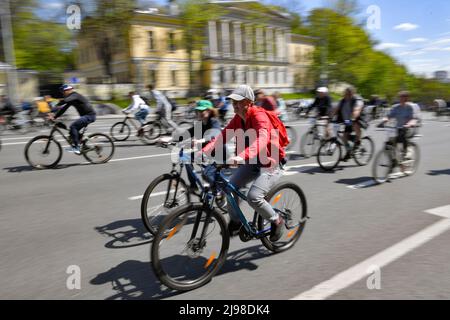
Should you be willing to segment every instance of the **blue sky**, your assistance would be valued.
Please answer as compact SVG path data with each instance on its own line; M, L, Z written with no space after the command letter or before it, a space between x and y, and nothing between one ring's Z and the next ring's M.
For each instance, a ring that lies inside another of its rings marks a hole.
M387 52L406 65L412 72L429 76L436 70L446 70L450 72L450 0L432 0L428 1L410 0L359 0L361 12L357 17L359 21L365 21L369 15L365 12L369 6L374 5L380 7L381 21L381 28L377 30L368 30L372 37L380 42L378 49ZM328 5L331 0L264 0L268 2L281 4L286 3L298 3L297 7L304 16L311 9ZM40 0L42 5L52 10L62 9L62 0ZM157 3L166 3L166 0L156 0Z

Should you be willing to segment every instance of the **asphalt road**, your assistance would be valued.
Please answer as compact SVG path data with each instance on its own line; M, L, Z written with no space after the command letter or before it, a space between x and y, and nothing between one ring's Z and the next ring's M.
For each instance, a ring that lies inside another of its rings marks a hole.
M129 200L141 195L153 178L170 170L170 158L167 150L145 145L135 138L117 144L113 161L103 165L86 165L84 159L65 152L57 169L39 171L31 170L24 158L24 145L35 133L21 136L8 132L1 137L3 143L0 156L0 299L302 299L450 299L450 254L448 248L450 239L450 173L450 123L429 118L420 132L425 136L419 140L422 156L419 171L413 177L401 178L380 186L371 185L371 166L358 167L352 162L343 165L333 173L324 173L318 168L315 160L294 156L289 163L289 174L283 178L299 184L306 194L311 218L302 237L293 249L278 255L272 255L257 241L242 244L237 238L231 241L228 260L218 275L205 287L186 293L175 293L160 285L150 266L150 237L140 222L140 200ZM68 289L68 266L79 266L81 273L81 289ZM108 132L113 120L98 120L87 132ZM372 129L368 133L375 139L377 150L381 148L386 134ZM307 122L296 122L298 136L308 130ZM368 283L379 283L378 289L368 289ZM372 272L368 266L380 267L379 271Z

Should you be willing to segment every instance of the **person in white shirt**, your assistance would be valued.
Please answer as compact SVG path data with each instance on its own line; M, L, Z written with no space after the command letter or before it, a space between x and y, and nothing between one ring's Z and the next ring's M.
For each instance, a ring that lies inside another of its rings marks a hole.
M173 129L174 130L178 129L177 128L177 124L173 121L171 120L172 112L172 106L171 104L166 97L166 96L159 91L155 89L154 85L150 84L148 88L151 93L151 94L156 102L156 112L160 115L161 119L168 127Z
M150 108L140 96L134 92L129 92L129 96L132 100L132 103L123 111L124 113L129 114L136 111L135 116L136 120L138 120L141 124L142 125L144 124L147 116L149 114Z

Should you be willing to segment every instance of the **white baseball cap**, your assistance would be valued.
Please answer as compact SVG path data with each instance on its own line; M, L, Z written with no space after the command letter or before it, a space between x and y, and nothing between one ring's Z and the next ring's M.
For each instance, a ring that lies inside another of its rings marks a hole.
M233 91L234 92L227 97L229 98L236 101L241 101L245 99L247 99L253 102L255 100L255 96L253 91L251 87L247 85L241 85Z
M319 87L317 90L318 93L327 93L329 92L328 88L324 87Z

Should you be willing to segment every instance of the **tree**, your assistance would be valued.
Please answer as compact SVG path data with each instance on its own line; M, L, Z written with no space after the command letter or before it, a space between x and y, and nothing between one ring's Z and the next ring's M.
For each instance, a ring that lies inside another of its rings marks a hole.
M125 43L127 47L129 42L123 40L129 38L130 27L130 23L133 16L133 12L137 5L136 0L95 0L95 8L91 16L86 18L83 23L82 32L96 43L97 54L102 63L107 79L109 83L114 83L112 68L114 49L119 44ZM90 0L84 0L86 1L91 2Z
M196 82L196 75L194 72L194 64L193 64L195 52L202 52L206 39L205 31L207 30L208 21L217 19L221 15L225 14L225 10L221 6L210 3L206 0L186 0L182 2L180 7L181 11L180 18L183 22L182 26L183 34L183 38L182 43L188 55L189 88L192 88L198 85Z

